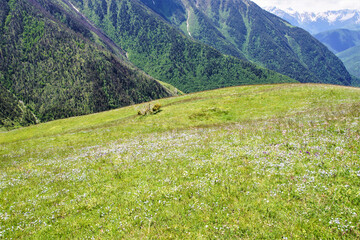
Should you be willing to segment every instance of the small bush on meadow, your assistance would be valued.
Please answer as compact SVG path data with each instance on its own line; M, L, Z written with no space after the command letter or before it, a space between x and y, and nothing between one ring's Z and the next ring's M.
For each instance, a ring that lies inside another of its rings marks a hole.
M144 116L149 115L155 114L159 113L161 108L161 104L157 103L153 105L150 104L146 105L143 109L138 111L138 115Z

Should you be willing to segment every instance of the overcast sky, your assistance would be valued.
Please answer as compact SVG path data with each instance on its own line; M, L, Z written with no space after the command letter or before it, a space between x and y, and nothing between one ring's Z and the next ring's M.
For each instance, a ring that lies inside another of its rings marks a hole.
M298 11L304 11L321 12L329 10L352 9L356 9L360 10L360 0L252 0L260 6L262 7L271 6L275 6L282 9L291 8Z

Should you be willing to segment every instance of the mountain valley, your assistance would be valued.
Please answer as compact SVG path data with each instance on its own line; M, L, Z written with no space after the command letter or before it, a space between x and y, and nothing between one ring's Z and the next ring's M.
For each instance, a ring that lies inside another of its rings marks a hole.
M316 82L346 85L351 85L351 77L339 59L307 33L266 12L250 1L245 0L217 1L188 0L184 1L173 0L165 2L161 1L99 0L1 0L1 50L0 85L25 105L40 122L97 112L149 100L174 95L156 79L169 84L186 93L237 85L294 82ZM16 121L8 126L16 126Z
M360 31L351 30L345 29L338 29L316 34L315 37L316 38L323 43L343 61L349 73L359 78L360 78Z
M147 11L143 5L137 2L125 1L110 2L109 9L101 9L106 7L105 1L85 1L86 5L82 6L82 1L38 0L1 0L0 18L1 22L1 49L0 84L16 98L22 101L29 110L33 112L40 121L46 121L96 112L171 95L169 91L151 77L173 85L184 92L191 92L235 85L289 82L297 82L290 78L240 59L222 54L214 49L184 36L176 29L165 22L154 13ZM15 121L9 127L17 125ZM2 108L2 112L9 111Z

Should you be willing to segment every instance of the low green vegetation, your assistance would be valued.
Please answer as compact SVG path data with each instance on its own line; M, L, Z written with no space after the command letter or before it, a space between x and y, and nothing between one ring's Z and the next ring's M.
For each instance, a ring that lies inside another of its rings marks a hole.
M205 239L209 238L248 239L360 239L360 191L360 144L360 89L325 85L310 85L286 84L235 87L169 98L101 113L60 120L0 133L0 238L11 239L93 238L97 239L136 238L161 239ZM161 111L154 115L140 116L136 114L148 104L161 106Z

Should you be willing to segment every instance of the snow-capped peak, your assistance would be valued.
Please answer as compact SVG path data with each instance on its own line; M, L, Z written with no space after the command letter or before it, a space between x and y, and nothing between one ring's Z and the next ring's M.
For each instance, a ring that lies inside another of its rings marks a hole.
M276 7L268 7L264 9L288 21L292 24L303 28L307 30L312 33L320 32L338 28L346 28L355 30L356 29L360 29L360 10L351 10L349 9L332 11L320 12L302 12L296 11L290 8L286 9L280 9Z

